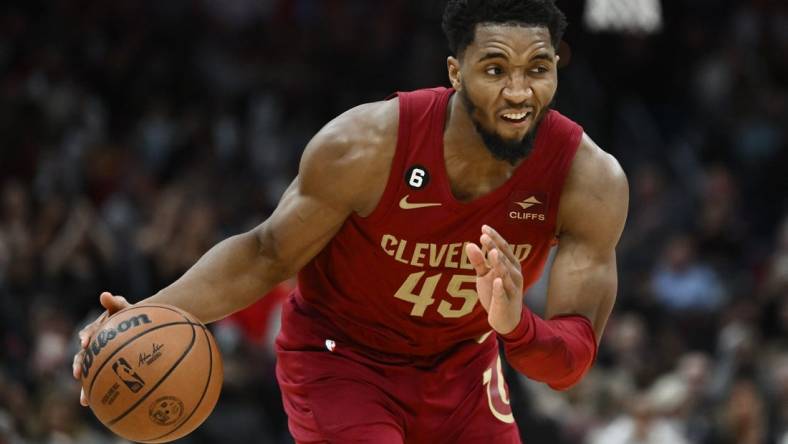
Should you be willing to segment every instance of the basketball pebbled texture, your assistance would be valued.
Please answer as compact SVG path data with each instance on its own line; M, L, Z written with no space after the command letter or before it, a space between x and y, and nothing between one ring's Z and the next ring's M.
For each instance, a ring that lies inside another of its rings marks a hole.
M98 419L114 433L129 440L146 443L168 442L184 436L198 427L212 411L218 399L223 379L222 361L214 339L209 330L189 313L169 305L147 303L132 306L114 314L91 339L82 365L82 384L92 410Z

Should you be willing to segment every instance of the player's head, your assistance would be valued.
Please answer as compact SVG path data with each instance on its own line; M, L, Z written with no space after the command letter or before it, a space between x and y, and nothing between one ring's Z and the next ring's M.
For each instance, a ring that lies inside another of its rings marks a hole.
M513 163L527 155L531 148L538 124L550 107L557 88L557 49L567 24L564 15L551 0L448 0L443 17L443 29L447 37L452 56L448 58L449 77L485 144L495 157Z

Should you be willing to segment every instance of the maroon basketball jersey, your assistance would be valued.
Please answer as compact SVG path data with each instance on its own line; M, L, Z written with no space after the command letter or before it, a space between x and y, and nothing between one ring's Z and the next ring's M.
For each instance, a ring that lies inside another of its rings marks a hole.
M475 290L475 273L465 253L464 243L478 241L483 223L492 226L509 242L521 263L526 289L541 275L550 247L556 243L555 230L557 210L564 182L582 135L581 127L555 111L550 111L539 126L533 150L508 181L495 190L470 202L459 202L452 194L445 166L443 140L447 105L453 89L436 88L399 94L400 115L398 141L387 185L377 208L367 217L352 215L322 251L301 270L298 276L298 286L285 305L279 345L288 349L323 345L324 340L329 348L345 343L387 355L415 357L436 355L463 341L477 339L491 330Z

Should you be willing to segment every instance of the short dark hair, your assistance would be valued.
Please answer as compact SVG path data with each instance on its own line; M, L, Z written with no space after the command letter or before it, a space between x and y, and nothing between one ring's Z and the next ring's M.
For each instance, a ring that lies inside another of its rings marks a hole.
M473 41L477 24L505 24L546 27L550 33L553 47L557 50L567 25L566 17L563 13L555 4L554 0L448 0L444 12L442 23L442 27L447 38L450 50L454 56L460 55Z

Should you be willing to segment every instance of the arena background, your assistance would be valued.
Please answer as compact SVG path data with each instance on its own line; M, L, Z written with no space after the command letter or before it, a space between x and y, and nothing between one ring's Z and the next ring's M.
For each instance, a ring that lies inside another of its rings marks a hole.
M0 5L0 431L0 443L116 443L78 403L78 385L69 375L77 328L96 316L98 292L108 289L137 301L176 278L215 242L262 222L294 175L303 145L328 119L359 103L382 99L393 91L447 84L445 62L448 51L439 26L443 0L365 0L30 0ZM557 1L571 20L563 53L572 59L561 71L557 108L583 125L588 133L623 164L632 186L629 220L618 250L620 277L618 300L593 370L578 387L560 394L510 374L511 399L526 443L788 444L788 130L788 3L781 0L668 0L643 24L625 7L606 18L585 17L587 2ZM218 408L203 426L182 443L290 443L272 370L271 332L276 330L276 304L287 291L286 285L251 311L212 326L224 353L227 379ZM660 5L656 0L589 1L600 7ZM538 311L543 304L544 286L536 286L526 300Z

